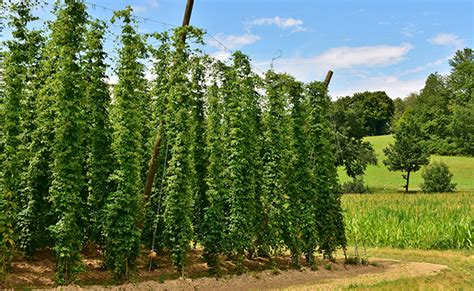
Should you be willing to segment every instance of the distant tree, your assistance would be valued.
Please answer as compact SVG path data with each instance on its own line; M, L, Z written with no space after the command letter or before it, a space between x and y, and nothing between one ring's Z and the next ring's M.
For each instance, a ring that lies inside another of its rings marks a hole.
M456 146L456 154L465 154L470 156L474 156L474 99L471 99L465 106L457 105L452 105L452 119L449 125L449 129L452 136L453 142Z
M332 104L332 110L331 123L334 128L334 139L333 144L336 160L336 166L344 166L348 177L355 178L364 174L366 167L370 164L376 164L377 161L374 150L371 144L363 139L366 133L363 124L363 117L356 109L351 106L351 100L348 96L338 100Z
M470 47L456 52L455 56L449 62L452 67L451 73L448 77L448 89L453 93L453 99L450 107L452 115L451 121L449 125L449 132L455 145L455 153L460 154L474 155L474 79L474 51Z
M393 116L395 108L392 100L384 91L378 91L372 92L355 93L351 99L352 107L362 116L364 128L366 129L366 135L381 135L388 132L391 120Z
M404 99L400 98L395 98L397 99L393 100L394 104L394 113L390 126L390 130L394 132L397 125L397 124L407 107L407 104Z
M454 103L460 105L464 105L472 101L473 97L474 83L474 50L470 48L465 48L465 49L456 51L455 55L449 62L452 68L450 74L448 78L448 85L451 91L453 92L455 101Z
M448 127L451 118L449 105L452 100L453 96L447 86L447 78L437 73L434 73L429 75L422 90L414 105L414 112L408 112L409 118L416 119L419 124L427 140L427 149L430 153L449 154L456 150L450 135Z
M394 100L394 106L395 110L392 119L390 127L390 128L391 133L396 131L401 120L406 111L412 110L416 102L420 95L420 93L418 92L413 92L408 94L405 98L398 98Z
M387 158L384 163L390 171L401 171L407 173L402 176L406 180L405 191L408 192L410 178L410 174L419 170L424 165L428 164L429 160L429 155L425 148L421 131L420 126L415 120L411 119L403 120L395 134L395 143L390 145L383 150Z
M461 154L473 155L472 142L474 134L473 126L471 126L473 118L472 108L473 98L468 98L465 93L469 91L469 83L471 81L455 68L453 68L451 75L445 76L435 73L429 75L425 83L424 87L419 94L411 94L405 101L407 108L403 114L402 119L413 119L418 123L423 134L426 139L425 144L429 152L446 155ZM464 58L465 63L461 66L461 61L455 57L458 61L456 64L457 68L468 68L469 59ZM458 73L460 76L453 78Z
M398 123L408 120L416 123L423 138L423 143L427 152L448 155L459 154L474 155L474 102L473 93L474 81L473 77L474 71L474 54L472 49L467 48L457 51L449 62L452 68L450 74L445 76L435 73L429 75L426 80L424 88L418 93L412 93L401 102L395 100L396 110L392 128L397 131ZM403 113L400 118L398 117L403 108Z

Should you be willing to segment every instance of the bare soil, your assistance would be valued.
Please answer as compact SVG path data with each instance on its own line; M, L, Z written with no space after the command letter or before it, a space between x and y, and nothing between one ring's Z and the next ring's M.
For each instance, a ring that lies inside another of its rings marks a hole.
M277 258L277 269L271 269L269 259L261 258L243 261L247 271L239 276L232 261L224 258L220 277L210 275L206 264L203 260L201 250L195 250L191 253L186 270L186 278L179 278L171 264L168 254L161 254L156 258L154 263L157 267L149 272L149 261L145 253L142 257L137 274L132 283L114 286L111 274L103 268L102 254L99 250L89 249L83 253L85 272L80 274L77 285L73 285L58 287L54 286L54 254L50 251L42 251L30 258L20 258L13 263L13 270L0 284L0 288L40 288L70 290L92 289L97 290L111 289L124 290L231 290L280 289L285 288L297 290L332 289L360 285L369 285L384 281L389 281L407 277L414 277L434 275L447 268L446 266L419 262L406 262L373 258L369 260L370 264L366 265L346 265L341 258L335 262L319 260L317 270L313 271L308 268L297 270L290 269L290 258L285 256Z

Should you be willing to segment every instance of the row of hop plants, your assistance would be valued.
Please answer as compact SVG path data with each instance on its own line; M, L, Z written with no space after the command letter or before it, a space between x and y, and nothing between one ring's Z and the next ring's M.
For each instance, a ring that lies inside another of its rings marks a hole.
M105 265L119 281L129 280L136 270L141 248L149 248L153 253L169 251L176 270L183 276L190 247L199 243L204 249L204 257L211 270L218 272L221 258L227 256L235 261L238 268L243 271L243 260L246 255L274 257L289 249L295 267L300 267L300 259L304 254L307 264L312 265L316 254L320 253L326 258L333 258L336 248L345 248L346 244L335 161L331 149L328 112L330 101L323 83L317 82L304 84L287 75L268 71L263 78L253 73L249 58L237 51L228 63L214 60L195 48L203 44L203 31L189 26L145 36L138 34L131 7L115 13L112 22L120 22L121 32L117 47L118 62L113 69L119 80L111 92L107 79L107 54L104 49L105 22L89 18L84 1L70 0L57 3L54 12L56 19L48 24L43 32L30 29L30 23L37 20L31 13L36 1L14 1L9 7L9 24L13 37L3 43L1 70L3 78L1 94L2 113L0 219L0 255L2 272L8 271L17 250L30 254L40 249L52 248L57 256L56 283L63 284L74 282L83 269L81 251L86 242L92 242L103 248ZM161 143L157 159L158 168L150 198L143 195L150 157L157 132ZM151 60L154 80L145 79L145 62ZM147 45L146 38L154 38L155 46Z

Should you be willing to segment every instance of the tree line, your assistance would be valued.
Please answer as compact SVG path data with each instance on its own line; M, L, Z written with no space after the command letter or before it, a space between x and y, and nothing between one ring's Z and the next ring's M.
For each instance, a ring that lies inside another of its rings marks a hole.
M473 140L474 134L474 91L474 52L470 47L457 51L449 61L451 72L445 76L435 73L429 75L422 90L417 93L412 93L403 100L395 100L397 117L394 122L395 130L410 119L420 125L420 136L423 140L428 152L444 155L459 155L474 156Z
M419 92L411 93L405 99L397 98L393 100L387 96L385 92L364 92L340 98L332 103L332 120L334 124L334 148L337 164L344 167L348 176L353 178L355 183L363 175L367 165L376 164L377 160L371 144L362 138L366 136L388 134L394 134L395 143L383 151L388 158L383 161L390 171L403 171L403 176L406 181L405 188L407 192L411 173L420 170L423 165L428 165L430 154L474 156L474 150L474 92L474 53L470 47L457 51L449 62L452 71L444 76L437 73L430 74L427 78L424 88Z
M413 93L403 100L395 99L397 117L394 121L395 143L384 150L387 158L384 162L388 169L394 171L402 171L406 182L404 190L408 191L411 173L419 170L423 165L428 165L430 154L474 156L474 95L473 91L474 85L474 54L472 49L466 48L457 51L449 63L451 67L451 72L445 76L435 73L429 75L422 90L418 93ZM421 189L443 189L442 191L453 191L454 185L450 183L451 174L445 164L438 165L434 164L424 173L425 181ZM426 179L431 176L442 176L442 179L437 179L435 185L429 187Z
M317 253L333 259L335 250L346 246L331 127L331 101L322 82L300 83L289 75L268 71L262 78L252 71L249 57L236 51L229 63L216 61L196 48L203 43L203 30L188 26L149 35L139 34L131 7L115 12L111 21L120 25L121 29L117 51L118 59L113 69L119 81L111 87L107 82L107 53L103 46L107 24L90 18L84 2L74 0L58 1L54 9L55 19L42 30L31 29L30 24L38 19L31 13L38 1L13 1L8 8L8 25L12 31L12 38L4 42L1 57L1 130L0 248L1 272L7 272L17 251L30 255L41 249L52 248L56 256L56 283L63 284L74 282L83 269L81 251L87 242L95 244L103 251L105 265L119 281L128 280L136 270L141 250L149 250L152 256L169 252L178 273L184 274L187 255L194 244L202 246L205 259L211 271L219 272L223 255L234 260L238 269L242 271L244 257L266 256L272 258L289 249L294 267L299 267L302 254L311 267ZM160 150L157 154L153 188L149 198L143 194L151 151L159 133ZM145 60L152 60L152 81L145 78ZM149 45L147 39L153 39L154 45Z

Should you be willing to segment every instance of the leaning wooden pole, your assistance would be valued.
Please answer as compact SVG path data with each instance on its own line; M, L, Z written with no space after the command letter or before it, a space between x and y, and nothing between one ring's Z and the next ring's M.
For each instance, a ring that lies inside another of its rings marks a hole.
M149 202L150 197L157 168L157 160L160 153L161 146L161 142L164 129L164 122L165 121L161 120L158 128L156 137L154 145L149 163L149 167L144 190L144 201L145 205ZM194 0L188 0L186 6L182 24L183 27L189 25L193 7ZM186 34L182 35L183 48L186 38Z
M331 70L329 70L324 81L324 85L327 90L329 86L329 84L333 75L333 71Z
M148 203L149 199L152 189L155 175L156 175L157 166L157 162L160 151L161 145L161 133L163 129L163 121L161 121L157 130L157 134L155 140L155 141L152 152L151 159L150 157L148 172L145 184L144 193L144 200L145 204Z
M182 24L183 27L189 25L192 12L194 1L195 0L188 0L187 3L185 10L185 11ZM186 38L182 39L185 40L185 39Z

